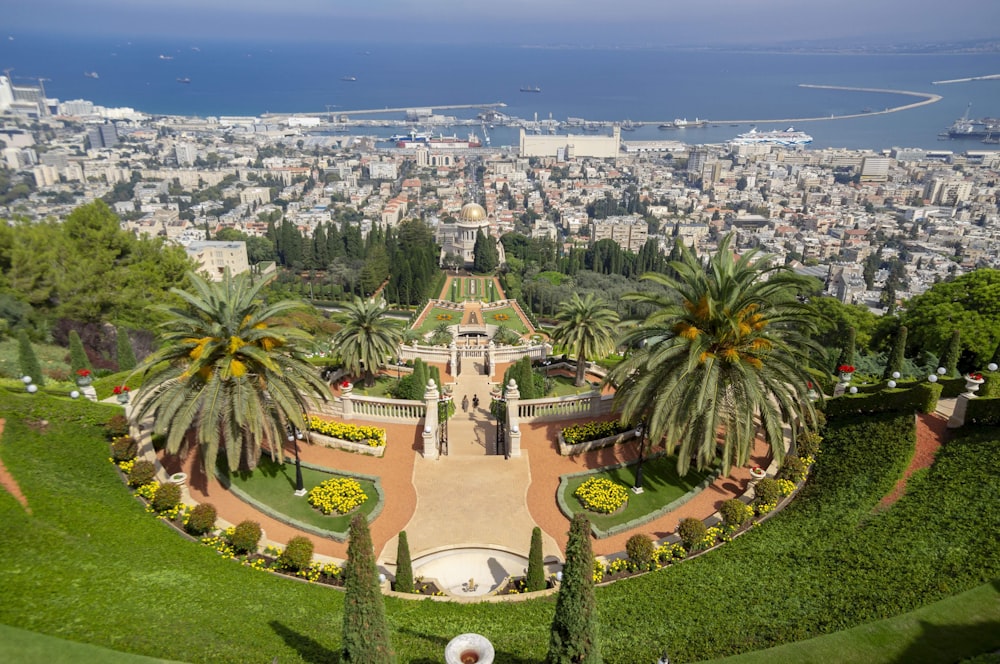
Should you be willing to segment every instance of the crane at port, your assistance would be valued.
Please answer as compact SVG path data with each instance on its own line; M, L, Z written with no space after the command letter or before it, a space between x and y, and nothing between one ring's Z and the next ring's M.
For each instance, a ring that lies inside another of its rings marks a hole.
M489 136L485 122L481 124L484 137L484 145L489 146L491 142L490 136Z

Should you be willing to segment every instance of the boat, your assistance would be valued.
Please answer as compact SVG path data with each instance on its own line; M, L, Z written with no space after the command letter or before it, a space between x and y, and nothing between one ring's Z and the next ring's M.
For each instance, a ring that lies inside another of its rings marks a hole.
M1000 133L1000 118L987 117L976 120L962 119L958 120L947 130L946 134L948 138L960 138L981 139L986 138L994 134Z
M692 121L689 121L685 118L681 119L674 119L673 124L674 128L682 129L687 128L698 128L708 126L708 121L696 118Z
M350 75L344 75L346 76L342 76L340 80L343 81L350 82L354 82L358 80L356 76Z
M626 119L620 126L621 130L626 131L633 131L642 123L633 123L630 119Z
M432 149L453 149L476 148L481 147L482 143L474 133L470 133L467 139L461 139L457 135L449 136L440 135L436 137L424 135L413 135L397 142L397 147L402 148L425 146Z
M161 54L159 56L160 61L161 60L173 60L174 58L175 57L167 55Z
M538 86L523 86L520 88L520 92L537 93L541 93L541 88Z
M189 84L191 83L191 79L187 77L179 77L175 80L179 83L185 84Z
M99 76L98 72L94 71L86 72L85 70L84 75L85 77L93 79L97 79L100 77Z
M760 144L771 144L787 146L794 146L803 145L813 142L813 137L801 131L797 131L792 127L783 130L768 131L760 132L754 127L748 132L739 135L729 142L737 145Z

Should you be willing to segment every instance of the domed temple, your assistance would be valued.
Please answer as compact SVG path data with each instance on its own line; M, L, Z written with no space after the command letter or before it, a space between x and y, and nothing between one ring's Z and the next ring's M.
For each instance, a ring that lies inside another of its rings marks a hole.
M437 240L441 247L440 262L449 252L461 258L466 267L471 266L474 260L474 249L477 233L481 230L486 237L491 238L486 210L480 205L475 203L467 203L461 209L456 224L439 224L437 231ZM493 238L497 245L501 263L504 262L503 246L498 239Z

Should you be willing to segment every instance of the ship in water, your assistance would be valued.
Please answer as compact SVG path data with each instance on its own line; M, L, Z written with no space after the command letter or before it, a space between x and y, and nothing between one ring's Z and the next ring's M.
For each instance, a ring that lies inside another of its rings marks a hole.
M433 149L457 149L476 148L481 147L482 143L474 133L470 133L467 139L461 139L457 135L449 136L430 136L414 132L408 136L396 142L398 148L410 148L424 146Z
M85 71L84 74L85 77L93 79L97 79L100 77L99 76L98 72L94 71Z
M191 79L187 77L179 77L175 80L179 83L185 84L189 84L191 83Z
M696 118L690 121L685 118L679 118L674 120L674 121L658 125L660 129L675 129L698 128L706 127L709 121Z
M963 117L955 121L944 134L949 138L953 138L987 139L1000 135L1000 118L990 117L986 117L979 119L969 119L969 108L963 116Z
M524 86L520 87L520 92L537 93L541 93L541 88L538 86L532 86Z
M350 75L346 75L341 77L340 81L351 82L355 82L358 80L356 76Z
M801 131L796 131L792 126L784 130L779 130L759 132L755 127L748 132L739 135L729 142L735 144L771 144L787 146L794 146L805 145L813 141L813 137Z

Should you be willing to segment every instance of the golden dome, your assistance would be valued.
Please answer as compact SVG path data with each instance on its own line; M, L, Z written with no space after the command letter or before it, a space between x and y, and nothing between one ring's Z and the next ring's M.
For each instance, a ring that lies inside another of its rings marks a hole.
M459 216L459 221L470 222L481 222L486 220L487 215L485 210L481 205L474 203L468 203L462 207Z

